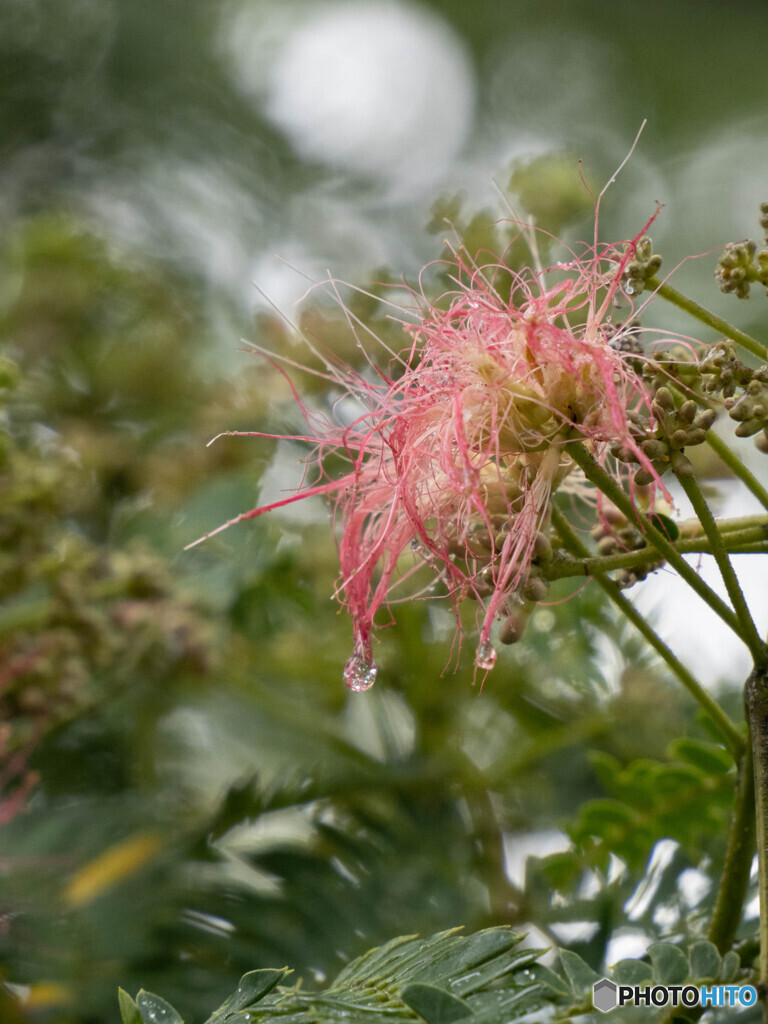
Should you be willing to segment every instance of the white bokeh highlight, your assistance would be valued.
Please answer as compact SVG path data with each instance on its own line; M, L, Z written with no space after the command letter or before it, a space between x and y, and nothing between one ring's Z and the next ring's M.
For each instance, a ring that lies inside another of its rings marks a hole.
M296 3L285 4L293 12L289 23L285 17L270 31L242 13L234 17L227 47L239 85L261 104L266 116L285 133L298 155L349 174L369 177L397 192L431 188L460 152L472 126L475 96L474 70L464 43L443 19L423 8L395 0L361 0L339 3Z

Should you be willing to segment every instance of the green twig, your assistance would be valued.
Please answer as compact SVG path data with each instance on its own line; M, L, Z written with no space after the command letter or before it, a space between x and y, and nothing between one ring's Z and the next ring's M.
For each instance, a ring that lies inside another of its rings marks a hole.
M556 557L546 566L545 575L551 580L576 576L591 576L597 573L605 573L617 570L651 567L659 561L659 553L655 547L646 545L641 548L609 555L588 557L578 560L568 556ZM741 553L745 551L768 551L768 523L758 526L726 534L722 539L728 553ZM710 554L714 551L711 542L703 537L680 538L674 543L675 549L681 554L697 553Z
M724 441L712 431L708 431L707 442L712 449L726 466L733 472L735 476L743 482L764 507L768 510L768 491L730 448L726 445Z
M677 550L669 538L640 512L621 488L589 453L582 443L573 441L566 444L566 451L580 467L589 481L602 491L627 518L637 524L647 539L712 610L741 638L741 623L732 609L705 583Z
M744 748L744 741L738 729L718 703L702 687L621 591L616 582L597 572L593 578L625 616L630 620L716 725L726 745L738 763ZM588 551L558 508L553 505L552 522L567 549L579 559L588 555Z
M757 630L713 515L693 475L679 470L676 475L698 518L712 546L712 552L719 569L728 594L741 627L741 637L748 647L756 665L768 664L768 651Z
M757 340L701 306L678 291L668 284L660 282L657 277L651 277L646 282L646 289L651 290L672 304L685 311L691 316L729 338L760 359L768 359L768 348Z
M744 904L748 890L755 847L755 792L751 743L748 743L739 767L734 797L734 806L724 864L708 934L709 939L723 956L732 948L743 914ZM705 1011L701 1006L684 1010L680 1008L671 1010L663 1020L663 1024L676 1024L698 1021Z
M752 515L718 520L718 529L724 536L730 533L737 532L755 527L765 527L768 531L768 517L762 513ZM688 537L696 534L703 535L703 530L697 519L683 520L679 525L681 535Z

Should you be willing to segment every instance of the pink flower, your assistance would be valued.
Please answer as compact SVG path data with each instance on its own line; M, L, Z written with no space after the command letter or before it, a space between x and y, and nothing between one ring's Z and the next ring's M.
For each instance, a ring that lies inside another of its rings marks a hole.
M337 530L340 568L337 595L354 620L354 650L343 672L352 690L366 690L376 679L372 640L377 612L410 595L408 585L426 565L441 581L456 610L465 597L477 599L479 635L476 664L482 671L492 668L496 655L489 638L495 619L511 616L527 583L535 546L547 524L552 496L575 469L564 448L567 440L582 439L600 459L610 443L630 445L645 468L652 468L632 438L627 413L650 404L643 382L618 344L609 316L625 265L633 254L633 245L587 249L586 255L547 271L511 274L511 299L504 299L492 281L509 270L500 266L477 269L455 262L456 290L424 310L417 324L406 327L412 338L392 376L378 370L374 382L348 368L334 373L364 410L345 428L319 420L295 395L313 432L301 439L312 442L321 478L282 501L243 514L234 523L307 496L323 493L331 497ZM331 452L345 454L350 469L338 478L325 479L324 458Z

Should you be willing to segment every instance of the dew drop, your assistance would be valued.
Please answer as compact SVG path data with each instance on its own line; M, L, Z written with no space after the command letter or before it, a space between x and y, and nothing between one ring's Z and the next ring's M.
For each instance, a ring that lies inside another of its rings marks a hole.
M489 640L485 640L479 645L476 652L475 661L475 665L480 669L484 671L489 671L493 669L497 659L497 652Z
M624 287L625 295L631 296L635 294L635 288L631 283L627 282Z
M344 682L352 692L364 692L370 689L375 682L377 675L377 667L372 658L367 657L356 648L346 663L343 674Z

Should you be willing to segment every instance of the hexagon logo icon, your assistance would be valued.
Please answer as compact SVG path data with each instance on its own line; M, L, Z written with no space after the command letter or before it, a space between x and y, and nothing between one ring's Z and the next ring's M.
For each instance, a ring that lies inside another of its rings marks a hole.
M612 982L604 978L593 985L593 1004L596 1009L603 1012L607 1012L615 1008L617 1004L617 986Z

